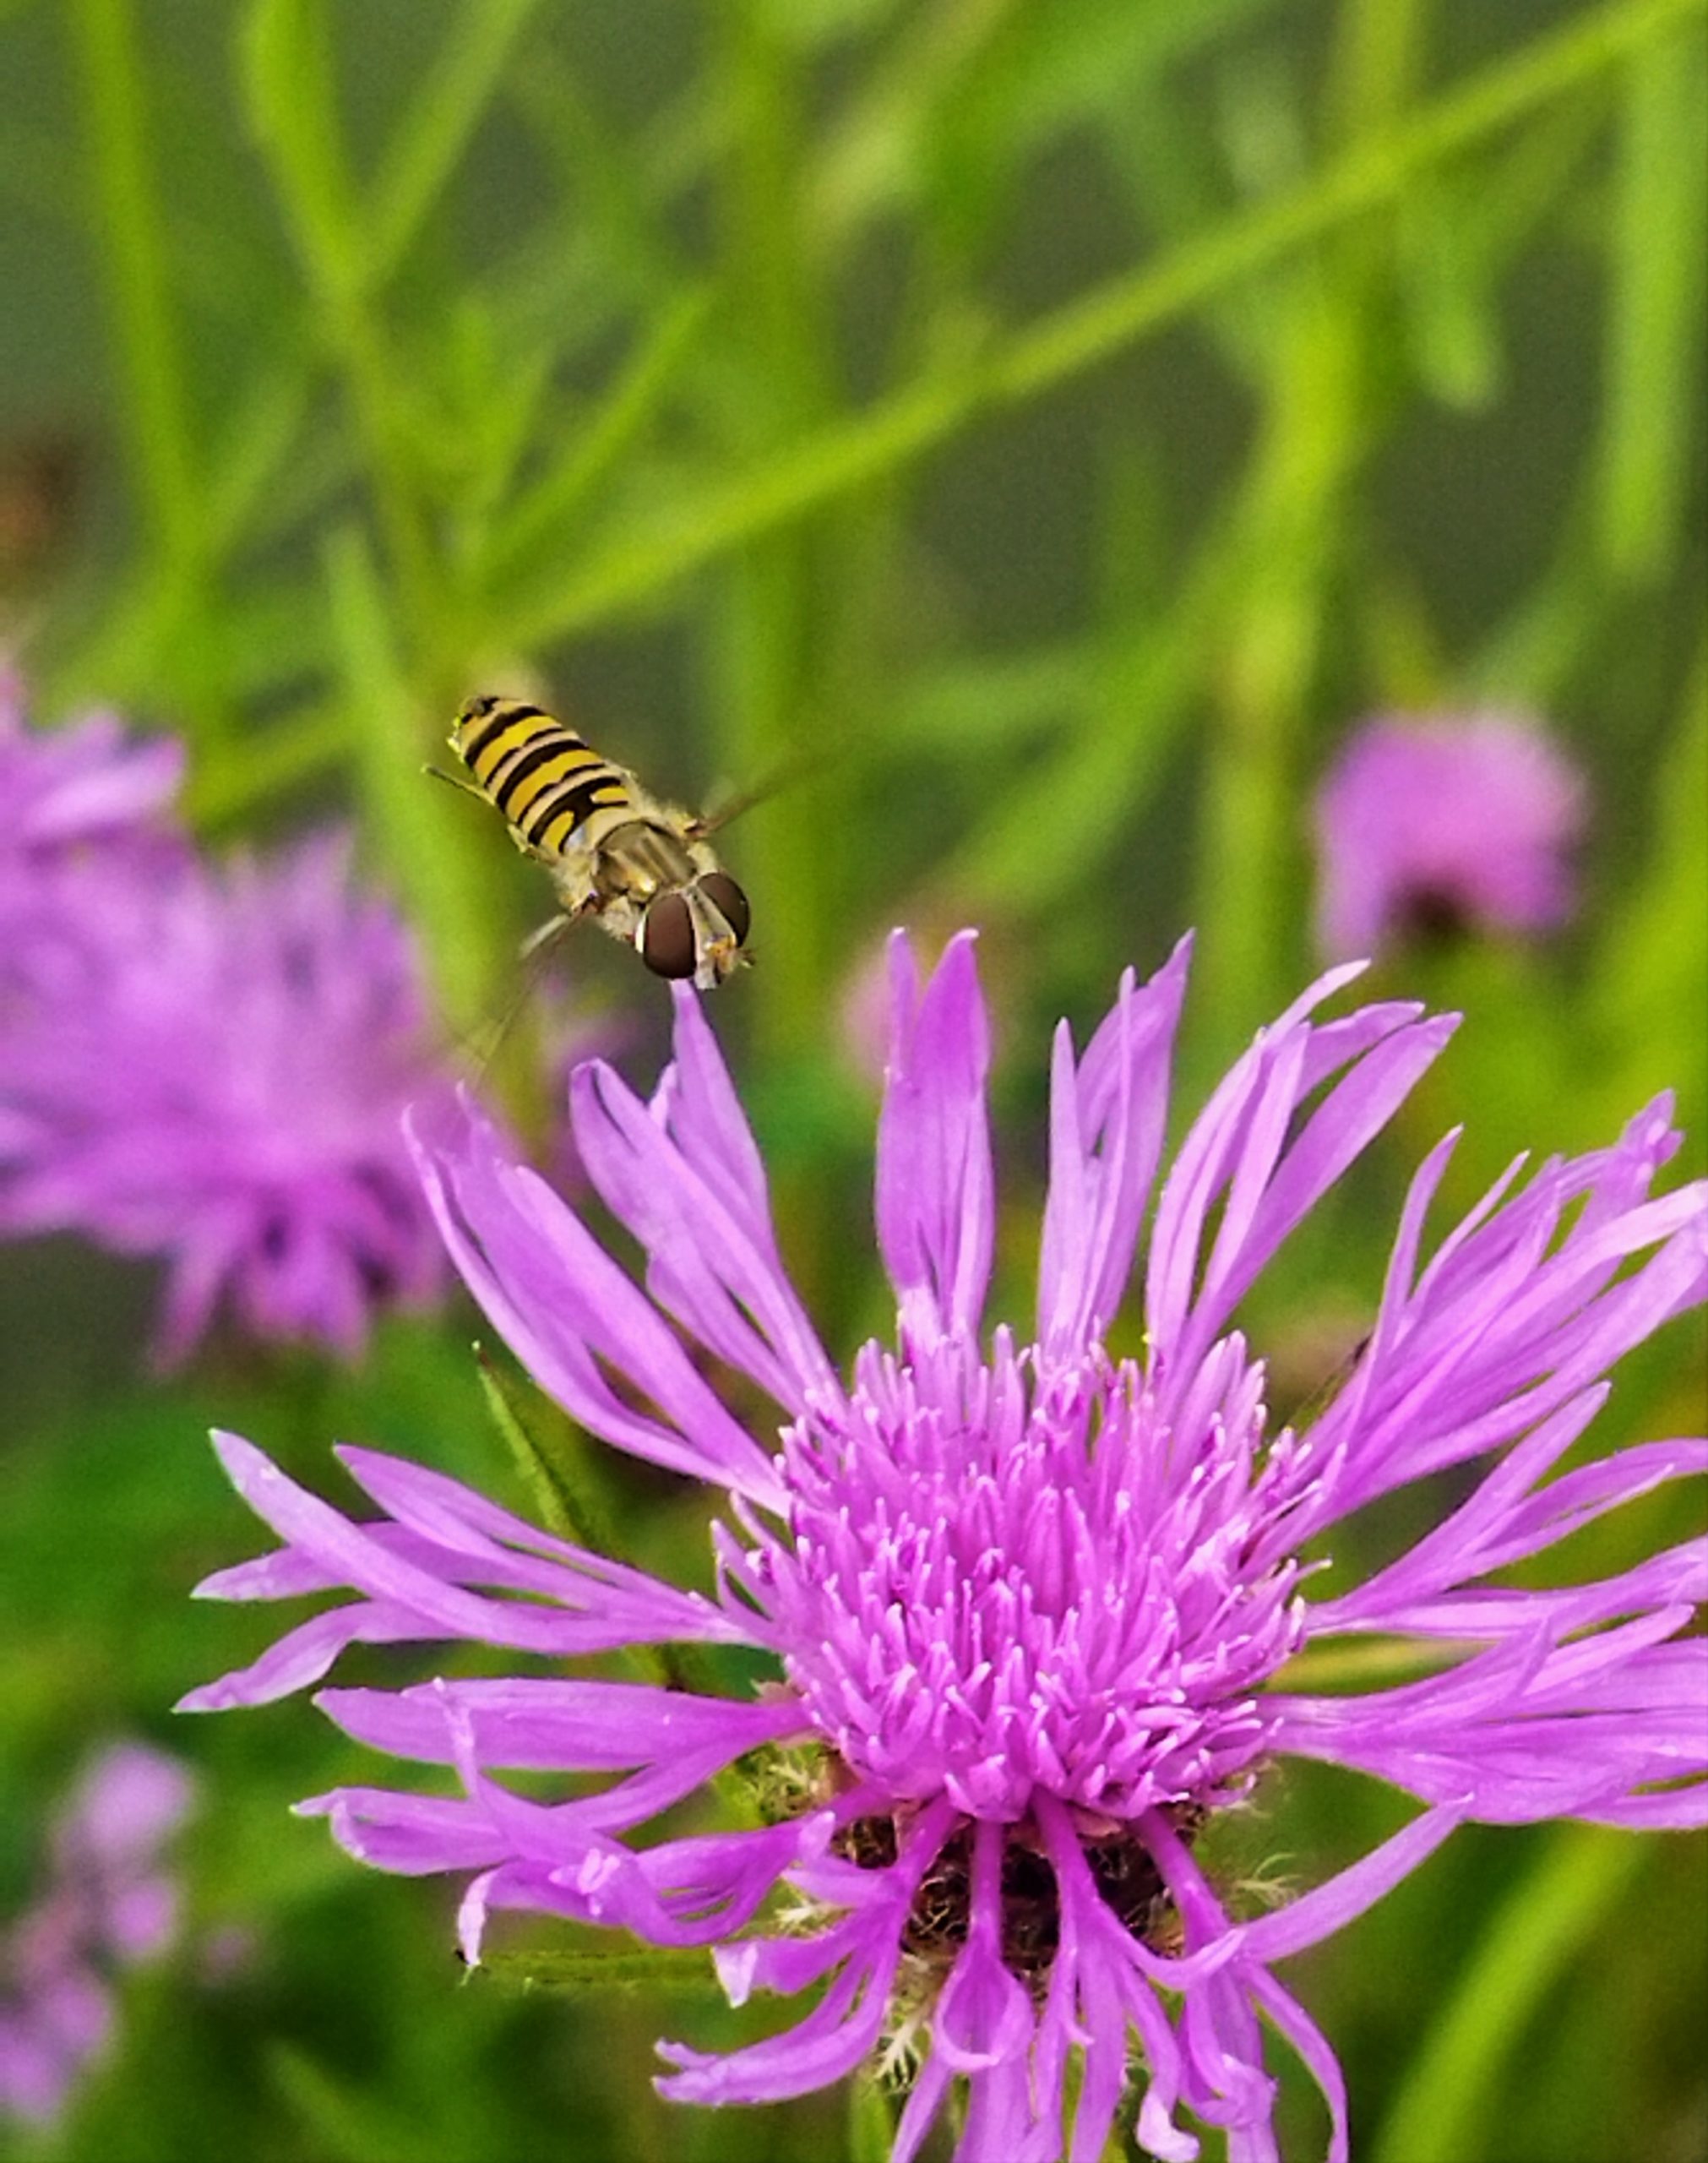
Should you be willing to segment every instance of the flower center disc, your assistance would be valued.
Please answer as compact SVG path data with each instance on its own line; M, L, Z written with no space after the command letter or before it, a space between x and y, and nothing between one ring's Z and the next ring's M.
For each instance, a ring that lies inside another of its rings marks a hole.
M975 1345L949 1338L902 1361L867 1346L846 1414L810 1415L786 1436L794 1543L769 1558L786 1669L824 1739L855 1773L903 1801L946 1795L971 1817L1018 1822L1036 1789L1117 1820L1158 1806L1225 1800L1264 1746L1267 1724L1254 1692L1299 1642L1293 1561L1265 1544L1292 1437L1265 1451L1261 1376L1232 1339L1205 1365L1214 1383L1171 1429L1158 1421L1138 1367L1093 1353L1048 1370L999 1333L987 1362Z

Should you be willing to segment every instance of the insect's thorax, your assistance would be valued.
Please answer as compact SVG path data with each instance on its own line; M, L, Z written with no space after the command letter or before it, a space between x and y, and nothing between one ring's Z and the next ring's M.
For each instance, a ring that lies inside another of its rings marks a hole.
M628 813L599 836L585 836L597 854L593 873L595 886L601 897L625 896L642 904L658 892L687 887L704 866L698 858L707 853L695 851L666 825Z

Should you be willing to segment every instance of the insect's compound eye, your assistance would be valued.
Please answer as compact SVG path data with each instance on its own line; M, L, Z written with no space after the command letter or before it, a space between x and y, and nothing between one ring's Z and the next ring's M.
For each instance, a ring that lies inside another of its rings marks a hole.
M693 920L687 900L681 893L667 893L656 896L646 907L638 943L644 963L651 972L665 978L677 979L693 976L698 958Z
M725 872L716 871L704 874L699 881L699 891L716 908L728 924L737 945L744 945L751 922L751 910L747 896L736 881Z

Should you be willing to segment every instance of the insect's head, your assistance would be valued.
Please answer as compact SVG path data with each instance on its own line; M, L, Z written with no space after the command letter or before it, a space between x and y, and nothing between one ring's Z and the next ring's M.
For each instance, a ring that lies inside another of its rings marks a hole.
M636 931L634 943L646 967L661 978L680 979L691 978L702 990L714 988L747 959L742 951L750 926L751 909L743 891L726 872L705 871L684 887L657 893L645 907Z

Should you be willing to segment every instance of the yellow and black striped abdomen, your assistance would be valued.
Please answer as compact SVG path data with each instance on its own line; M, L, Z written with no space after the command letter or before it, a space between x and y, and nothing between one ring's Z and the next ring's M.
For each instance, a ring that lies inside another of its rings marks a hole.
M541 710L519 700L485 698L471 700L459 716L449 741L482 793L494 804L531 853L558 856L597 810L614 810L632 815L634 797L629 778L590 749L577 735Z

